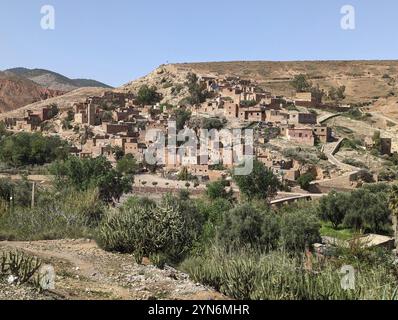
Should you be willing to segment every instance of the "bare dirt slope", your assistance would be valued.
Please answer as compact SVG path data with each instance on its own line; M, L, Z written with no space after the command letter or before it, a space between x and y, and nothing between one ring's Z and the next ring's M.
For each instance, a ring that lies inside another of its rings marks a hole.
M257 80L261 85L275 94L289 96L293 95L294 93L289 83L294 76L301 73L307 75L315 85L319 84L321 88L327 88L345 85L346 87L347 100L353 102L362 102L365 100L370 100L376 97L384 97L388 95L391 90L397 92L395 85L395 80L398 76L398 60L393 61L307 61L285 62L249 61L197 63L176 64L171 66L178 70L191 70L200 74L229 75L239 76L243 78L249 78Z
M154 267L135 264L132 256L105 252L98 247L95 242L87 240L60 240L56 241L20 242L0 242L0 250L16 249L40 258L46 263L54 266L56 273L56 289L50 294L41 298L72 299L86 300L103 299L137 300L146 299L170 299L183 300L199 299L203 300L224 298L221 294L190 281L188 276L171 268L161 270ZM22 292L22 298L37 298L32 293ZM14 293L10 296L18 300L18 295ZM0 300L2 290L0 285ZM14 290L23 290L18 287Z

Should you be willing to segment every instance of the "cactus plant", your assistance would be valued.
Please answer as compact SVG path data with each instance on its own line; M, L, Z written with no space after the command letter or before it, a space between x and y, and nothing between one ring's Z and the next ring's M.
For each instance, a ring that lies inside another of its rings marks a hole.
M1 276L6 276L13 275L16 279L16 283L19 285L26 283L31 280L36 273L38 271L42 264L41 260L35 257L28 256L22 252L16 251L11 251L7 252L3 252L0 258L0 268Z

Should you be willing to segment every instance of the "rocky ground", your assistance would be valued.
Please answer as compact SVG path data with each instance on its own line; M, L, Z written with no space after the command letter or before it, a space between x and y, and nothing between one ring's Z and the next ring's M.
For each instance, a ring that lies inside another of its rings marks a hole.
M163 299L182 300L211 300L224 299L225 297L213 290L192 282L187 275L169 267L161 270L149 265L137 265L132 256L105 252L99 248L94 241L86 240L58 240L56 241L21 242L0 242L0 250L20 250L28 254L41 258L45 263L53 266L56 274L55 290L42 294L36 293L32 288L11 286L5 283L0 283L0 299L21 300L56 299L79 300L159 300Z

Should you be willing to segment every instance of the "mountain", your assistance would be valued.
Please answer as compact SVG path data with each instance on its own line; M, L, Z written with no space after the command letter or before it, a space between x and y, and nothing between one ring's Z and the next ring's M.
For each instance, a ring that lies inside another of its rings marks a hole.
M63 91L48 89L50 88L45 88L28 79L9 72L0 72L0 113L8 112L32 103L63 95Z
M58 73L52 71L40 69L15 68L4 71L6 72L14 74L18 76L26 78L46 88L53 90L57 90L67 92L80 88L85 87L89 87L112 88L104 83L99 82L95 80L87 79L71 79Z

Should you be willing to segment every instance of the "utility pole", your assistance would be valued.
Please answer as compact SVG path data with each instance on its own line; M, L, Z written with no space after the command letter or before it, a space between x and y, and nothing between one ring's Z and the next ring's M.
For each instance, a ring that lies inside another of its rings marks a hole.
M34 181L32 184L32 194L31 207L34 208L35 204L35 187L36 183Z

